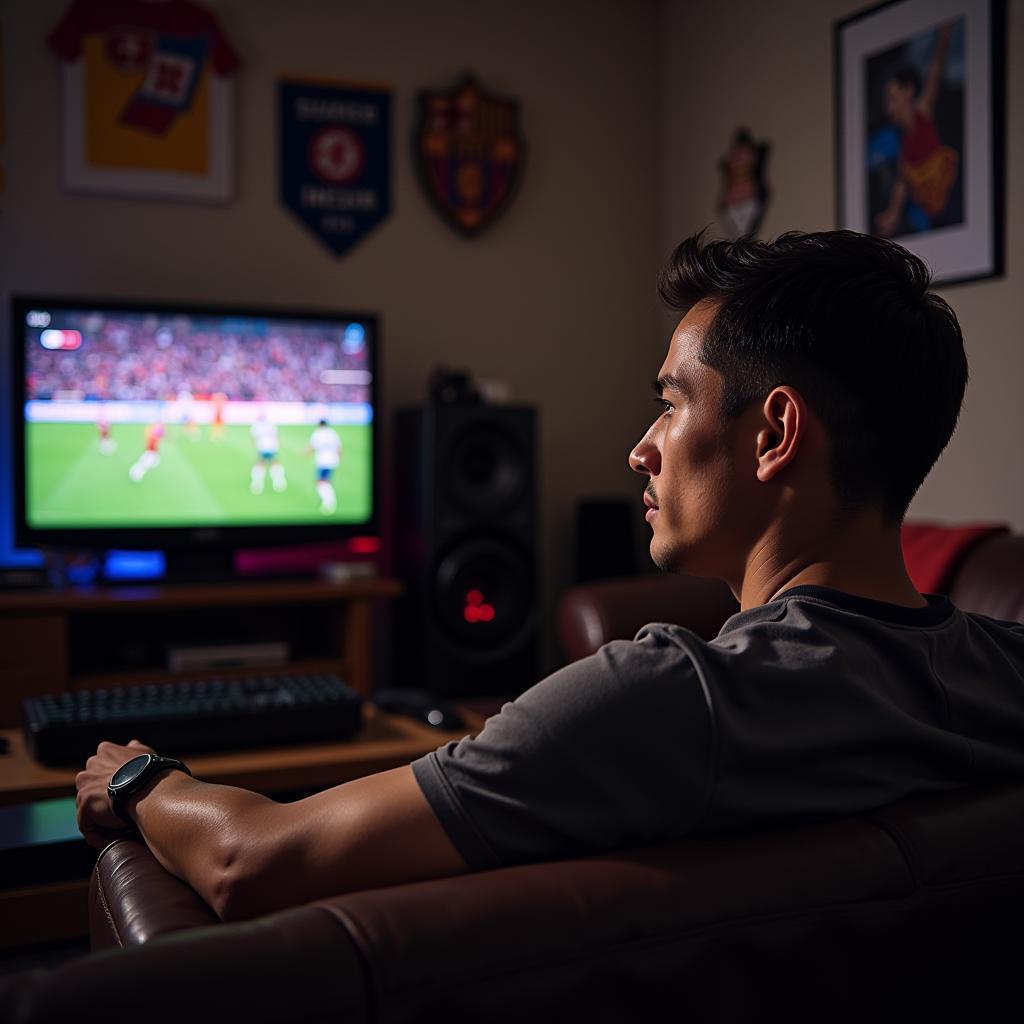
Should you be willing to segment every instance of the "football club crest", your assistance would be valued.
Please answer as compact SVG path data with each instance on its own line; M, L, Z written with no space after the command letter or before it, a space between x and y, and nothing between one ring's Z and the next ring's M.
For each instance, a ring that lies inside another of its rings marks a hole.
M464 235L471 237L493 222L508 205L521 175L525 146L519 132L518 102L487 94L471 76L466 76L449 92L421 92L420 97L420 121L415 140L417 169L424 188L431 202L449 224Z
M770 146L767 142L755 142L750 132L743 127L736 132L729 150L718 163L722 178L721 190L717 208L718 217L729 238L733 239L756 233L762 221L770 193L765 178L765 169Z
M279 83L280 123L280 196L282 203L339 257L378 226L390 214L391 194L390 153L390 90L375 87L285 80Z

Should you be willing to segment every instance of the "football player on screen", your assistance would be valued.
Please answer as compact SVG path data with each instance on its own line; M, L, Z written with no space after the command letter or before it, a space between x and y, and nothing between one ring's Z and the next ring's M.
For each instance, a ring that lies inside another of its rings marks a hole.
M273 488L277 492L285 491L287 485L284 468L277 459L280 446L277 425L269 421L265 412L261 412L251 427L251 434L257 450L257 460L251 469L250 491L254 494L262 494L268 467Z
M225 432L224 415L228 399L227 395L222 392L217 392L212 396L213 412L210 433L210 439L214 441L220 441L224 439Z
M321 513L328 515L335 511L337 503L336 493L331 482L331 476L339 464L342 445L339 436L327 423L326 419L320 419L318 426L311 435L308 450L314 454L317 481L316 488L321 501L320 508Z
M104 409L97 418L96 425L99 437L98 446L100 453L108 456L113 454L116 450L117 445L110 435L110 424L109 419Z
M146 473L160 463L159 445L165 433L165 427L162 421L158 420L146 426L145 431L145 447L138 459L131 467L129 471L129 477L134 482L139 483Z

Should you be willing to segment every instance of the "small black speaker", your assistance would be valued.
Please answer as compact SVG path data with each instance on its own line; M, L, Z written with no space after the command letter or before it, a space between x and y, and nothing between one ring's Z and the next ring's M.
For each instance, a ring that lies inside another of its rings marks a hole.
M637 570L634 528L634 518L639 517L639 502L616 498L589 498L578 501L576 514L576 582L584 582L592 580L635 575Z
M538 637L537 526L535 412L532 407L449 403L435 403L398 413L396 506L398 571L408 590L399 604L395 685L423 688L443 696L514 695L536 682Z

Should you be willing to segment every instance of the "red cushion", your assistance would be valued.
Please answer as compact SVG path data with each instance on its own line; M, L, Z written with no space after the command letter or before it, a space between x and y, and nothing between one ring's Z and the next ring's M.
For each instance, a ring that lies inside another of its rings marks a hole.
M908 573L918 592L945 594L959 568L972 550L983 540L993 535L1008 532L1006 524L975 524L953 527L930 523L903 523L901 531L902 550Z

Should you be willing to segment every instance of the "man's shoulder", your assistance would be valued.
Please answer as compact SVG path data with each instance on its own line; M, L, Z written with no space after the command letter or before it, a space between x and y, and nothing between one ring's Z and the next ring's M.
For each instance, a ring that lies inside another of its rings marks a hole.
M801 585L784 592L766 604L738 612L729 618L713 642L728 644L733 637L748 635L805 634L812 636L821 631L858 634L889 630L907 630L914 634L922 629L958 628L966 615L942 595L926 595L926 606L910 606L891 603L824 586L814 585Z
M768 604L736 613L725 624L706 649L726 675L744 675L749 667L756 667L762 679L770 669L817 671L835 653L841 676L851 664L877 664L880 651L885 653L885 665L896 659L927 660L954 666L978 663L978 659L1010 663L1024 667L1024 624L963 611L942 595L925 595L929 603L924 607L909 607L881 602L828 588L807 586L793 589Z
M699 646L706 643L688 630L666 623L652 623L642 628L633 640L618 639L608 642L593 654L571 663L544 677L503 708L502 717L510 722L524 716L535 722L553 723L563 721L575 727L587 720L615 716L632 717L651 713L652 709L662 709L657 713L677 713L683 706L705 703L701 681Z

